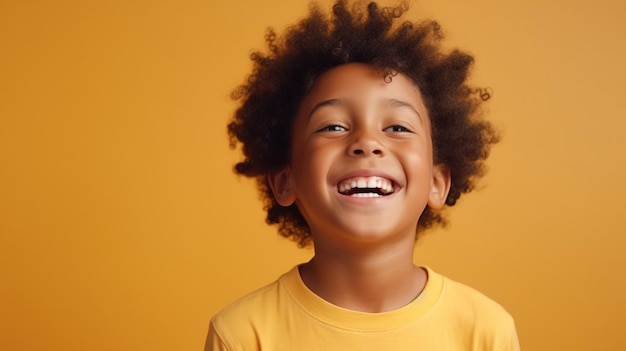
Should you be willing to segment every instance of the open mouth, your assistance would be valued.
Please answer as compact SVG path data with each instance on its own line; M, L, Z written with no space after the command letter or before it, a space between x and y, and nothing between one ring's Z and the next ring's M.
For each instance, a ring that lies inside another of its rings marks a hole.
M385 178L373 176L374 177L356 177L347 179L340 182L337 186L338 190L342 195L358 197L372 197L387 196L395 192L394 183L390 180Z

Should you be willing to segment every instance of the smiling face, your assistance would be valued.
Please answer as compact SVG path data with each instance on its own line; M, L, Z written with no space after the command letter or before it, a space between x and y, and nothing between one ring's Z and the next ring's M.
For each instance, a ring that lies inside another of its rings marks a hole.
M323 240L338 243L359 242L363 243L394 238L414 238L419 218L425 207L440 208L445 202L450 181L449 174L444 166L433 164L429 116L418 89L411 80L401 74L395 75L390 83L385 82L379 70L365 64L353 63L336 67L320 76L302 102L294 122L290 165L281 171L270 175L269 180L276 199L284 207L295 202L308 223L316 246Z

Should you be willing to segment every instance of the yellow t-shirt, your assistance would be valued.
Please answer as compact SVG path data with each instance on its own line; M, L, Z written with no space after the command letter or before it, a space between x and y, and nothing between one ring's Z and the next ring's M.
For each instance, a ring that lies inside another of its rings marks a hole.
M474 289L446 278L427 268L428 280L424 289L417 299L402 308L384 313L366 313L345 309L327 302L308 289L300 277L298 267L294 268L274 282L236 301L217 314L211 321L205 350L300 350L342 350L444 350L448 351L461 350L520 350L513 319L502 307Z

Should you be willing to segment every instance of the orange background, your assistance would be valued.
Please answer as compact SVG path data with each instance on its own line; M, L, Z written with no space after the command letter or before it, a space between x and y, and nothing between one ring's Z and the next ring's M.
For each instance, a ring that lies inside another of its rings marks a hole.
M300 250L267 227L252 183L230 173L238 154L228 149L224 123L235 108L227 94L246 77L251 49L262 47L265 27L281 28L307 13L305 1L73 1L1 1L0 15L0 350L201 350L210 317L224 305L310 257L311 250ZM412 9L442 21L450 44L471 50L477 57L474 83L494 88L489 117L504 131L504 141L494 149L482 189L462 200L451 212L452 226L426 235L416 247L416 261L475 287L503 304L516 317L523 350L626 350L625 231L623 209L626 196L626 123L624 85L626 81L625 6L618 1L422 1Z

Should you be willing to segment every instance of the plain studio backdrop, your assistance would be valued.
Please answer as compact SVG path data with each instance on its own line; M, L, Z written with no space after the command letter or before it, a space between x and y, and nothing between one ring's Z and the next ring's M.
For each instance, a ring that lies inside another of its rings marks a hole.
M307 14L307 2L286 0L202 1L1 1L0 15L0 350L202 350L209 318L225 304L262 285L311 256L311 250L300 250L264 224L264 215L252 182L232 175L231 167L240 156L228 147L225 124L235 107L228 93L244 80L250 68L249 53L262 47L265 28L270 25L279 30ZM447 46L465 48L477 57L472 83L493 89L493 99L488 105L489 118L503 131L504 140L493 149L488 175L477 190L450 210L451 226L428 233L416 245L416 261L478 289L504 305L515 318L524 350L624 350L626 242L623 208L626 195L625 81L626 39L625 4L615 0L581 1L445 1L423 0L413 4L411 12L438 19L448 34Z

